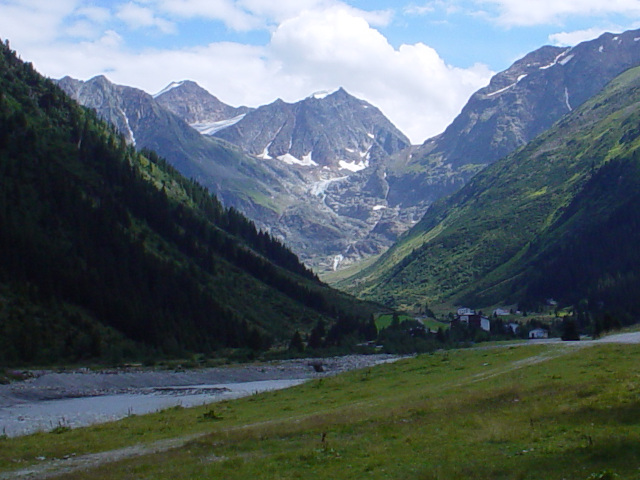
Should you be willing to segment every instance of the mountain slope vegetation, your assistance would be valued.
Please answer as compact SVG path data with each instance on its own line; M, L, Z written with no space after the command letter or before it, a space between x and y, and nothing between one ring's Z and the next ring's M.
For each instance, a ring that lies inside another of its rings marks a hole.
M594 309L631 313L640 283L635 273L639 265L635 247L640 237L637 220L640 155L640 69L636 68L624 73L612 82L598 95L521 149L494 164L476 176L456 194L436 203L410 232L374 265L350 280L352 290L365 298L375 298L393 305L414 306L425 302L453 304L471 303L476 306L488 306L506 302L534 306L551 297L569 305L584 301Z
M210 352L223 348L265 349L273 342L285 342L296 329L309 330L320 320L333 324L337 318L356 326L369 319L372 307L325 287L282 243L262 232L234 209L227 209L202 186L179 175L176 170L152 152L139 153L92 111L77 105L52 82L41 77L31 65L21 62L6 42L0 49L0 246L0 361L25 363L161 354L178 355L187 352Z

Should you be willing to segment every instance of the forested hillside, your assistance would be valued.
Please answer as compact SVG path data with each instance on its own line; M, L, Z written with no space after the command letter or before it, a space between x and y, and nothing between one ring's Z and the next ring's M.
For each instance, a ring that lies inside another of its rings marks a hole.
M325 287L283 244L259 230L234 209L225 209L205 188L183 177L153 152L137 153L113 128L97 118L95 113L74 103L52 82L41 77L30 64L22 63L6 42L0 50L0 363L17 363L135 358L147 355L177 355L189 352L210 352L223 348L265 349L274 342L286 342L296 329L309 330L320 320L332 324L337 318L356 327L369 319L372 307Z
M394 305L417 306L425 302L480 307L516 303L528 309L535 308L552 298L564 305L573 305L593 315L592 320L627 323L636 321L637 299L640 293L638 245L640 238L639 206L640 199L640 69L625 71L598 95L523 148L481 172L456 194L435 204L412 230L376 264L351 282L352 290L367 298L374 298Z

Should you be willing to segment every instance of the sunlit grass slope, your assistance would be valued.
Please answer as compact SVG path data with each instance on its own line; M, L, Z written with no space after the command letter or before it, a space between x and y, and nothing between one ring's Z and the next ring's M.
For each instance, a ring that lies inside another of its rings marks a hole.
M633 345L605 345L585 347L561 345L543 345L439 352L333 378L317 379L294 389L257 395L241 400L192 409L180 409L129 419L113 424L57 434L42 434L20 439L3 440L0 452L0 464L4 470L36 462L35 456L58 457L102 450L199 432L204 434L183 446L160 454L143 456L63 476L69 479L176 479L180 478L217 479L343 479L567 479L612 478L612 472L623 478L640 478L640 376L637 371L640 349Z

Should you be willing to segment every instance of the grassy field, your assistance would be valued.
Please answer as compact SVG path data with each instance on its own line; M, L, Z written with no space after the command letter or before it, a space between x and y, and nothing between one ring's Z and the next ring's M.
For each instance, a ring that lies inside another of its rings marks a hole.
M450 324L437 321L433 319L428 318L421 321L426 328L436 332L439 328L446 330L450 328ZM387 328L391 324L393 319L393 315L389 314L385 314L383 315L379 315L376 319L376 326L379 332L382 328ZM414 316L404 315L399 315L398 318L400 322L408 320L414 320Z
M594 479L619 478L640 479L640 348L632 345L571 346L560 344L439 352L330 378L318 379L295 388L192 409L174 409L146 416L132 417L116 423L54 434L50 433L0 441L0 478L10 478L8 471L43 462L36 457L61 458L196 434L200 435L178 448L100 465L88 471L64 472L64 479L360 479Z

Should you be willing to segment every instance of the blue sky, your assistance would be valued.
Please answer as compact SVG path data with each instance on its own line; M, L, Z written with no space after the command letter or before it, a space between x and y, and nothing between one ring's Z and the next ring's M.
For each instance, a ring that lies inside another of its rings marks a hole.
M640 27L640 0L399 0L0 0L0 37L8 40L24 59L32 61L39 71L55 79L67 75L84 80L102 73L117 83L131 85L154 94L173 80L192 79L225 102L234 105L260 106L279 98L293 102L320 90L332 90L342 86L353 94L376 105L416 144L444 130L474 91L487 84L491 76L525 54L545 44L574 45L608 31L617 32Z

